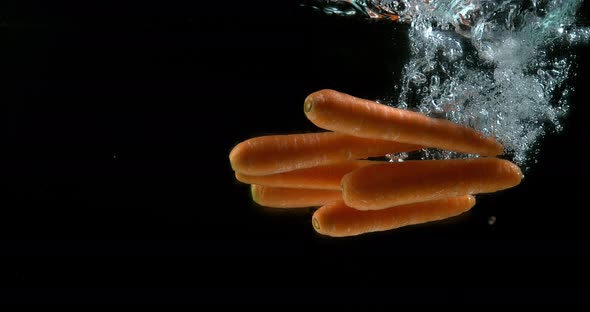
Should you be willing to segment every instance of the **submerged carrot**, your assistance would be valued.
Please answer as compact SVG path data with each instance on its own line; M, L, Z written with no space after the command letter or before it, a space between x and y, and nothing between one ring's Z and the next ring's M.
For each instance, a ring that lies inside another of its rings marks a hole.
M397 153L418 150L423 146L373 139L362 138L335 132L321 132L315 133L262 136L249 139L240 143L233 148L229 156L231 165L234 171L247 175L266 175L336 163L341 161L383 156L388 153Z
M341 237L358 235L371 232L390 230L401 227L445 219L458 215L472 208L475 204L475 198L469 194L464 196L454 197L398 206L380 210L366 211L362 211L349 207L341 200L329 203L321 207L314 212L312 219L313 227L318 233L335 237Z
M253 184L251 187L251 192L253 200L260 205L268 207L279 208L293 208L318 207L336 200L341 200L342 196L341 191L293 188L271 187Z
M261 176L246 175L239 172L235 172L235 176L237 180L244 183L278 187L317 189L336 190L341 191L340 181L344 175L360 167L375 163L374 161L364 160L353 160L351 161L345 161L329 165L320 166Z
M421 145L434 148L486 156L495 156L503 153L503 147L493 137L485 137L475 129L453 123L447 120L429 117L419 113L395 108L332 90L327 89L312 93L305 99L304 110L307 118L320 128L349 134L360 137L381 139Z
M489 193L512 187L519 184L523 176L519 167L509 161L496 158L472 158L466 159L432 160L408 161L396 163L381 163L364 166L345 175L342 180L343 200L349 206L361 210L375 210L400 205L468 194Z

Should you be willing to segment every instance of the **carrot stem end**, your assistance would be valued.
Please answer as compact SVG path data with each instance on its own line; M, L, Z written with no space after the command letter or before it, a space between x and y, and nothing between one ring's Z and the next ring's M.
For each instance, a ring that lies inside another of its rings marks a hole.
M318 218L313 217L312 219L312 223L315 230L318 231L320 230L320 224L318 220L316 219Z
M313 106L313 100L309 97L305 99L304 106L304 111L306 112L310 112L312 110Z

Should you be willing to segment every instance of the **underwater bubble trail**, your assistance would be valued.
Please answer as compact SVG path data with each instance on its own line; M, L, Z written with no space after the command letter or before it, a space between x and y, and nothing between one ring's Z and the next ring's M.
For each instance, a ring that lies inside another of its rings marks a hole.
M574 90L570 82L575 65L575 57L571 48L578 44L587 44L590 40L590 29L576 25L576 14L584 0L368 0L316 0L305 3L326 13L349 16L358 15L370 18L386 19L408 24L408 37L410 41L410 58L404 66L401 79L393 88L397 94L395 102L383 103L391 106L419 111L427 115L446 119L475 128L487 135L493 135L505 146L507 154L516 163L524 167L536 157L538 142L547 133L561 131L570 106L569 97ZM459 157L456 153L430 151L422 157L434 159Z

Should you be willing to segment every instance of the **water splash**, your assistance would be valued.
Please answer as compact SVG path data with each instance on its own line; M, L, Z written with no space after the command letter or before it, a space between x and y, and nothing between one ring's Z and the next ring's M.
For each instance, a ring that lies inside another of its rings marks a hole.
M315 0L306 3L329 14L386 19L407 23L410 43L410 58L404 67L401 81L394 87L398 95L396 102L387 105L419 111L427 115L446 119L475 128L486 134L495 136L506 147L507 155L520 165L526 165L536 157L538 140L550 131L559 132L570 108L569 97L573 90L570 82L576 59L571 48L576 44L590 42L590 30L576 25L576 14L584 0L338 0ZM422 158L447 158L458 157L456 153L428 151Z
M399 3L396 1L370 0L309 0L304 2L304 5L320 10L327 14L331 14L349 16L360 16L379 19L387 19L395 21L399 20L398 10L399 12Z

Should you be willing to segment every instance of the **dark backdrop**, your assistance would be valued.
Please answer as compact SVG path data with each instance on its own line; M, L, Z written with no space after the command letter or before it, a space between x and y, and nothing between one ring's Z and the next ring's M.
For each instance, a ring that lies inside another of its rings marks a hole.
M301 111L305 95L325 87L376 100L389 97L408 52L405 28L396 24L322 15L293 1L190 2L88 1L81 4L18 2L18 6L1 4L2 71L1 162L0 250L6 263L0 271L0 286L7 297L25 302L53 301L216 302L215 295L227 295L227 302L307 302L311 300L364 304L385 303L500 302L580 299L590 275L587 194L588 160L584 148L587 141L588 46L577 48L578 67L570 115L561 134L547 136L539 145L541 152L522 184L513 189L478 197L478 203L469 213L451 220L342 239L325 238L315 233L309 221L313 210L277 211L252 204L248 186L236 182L228 162L229 150L239 142L257 135L316 131ZM492 215L497 222L487 224Z

